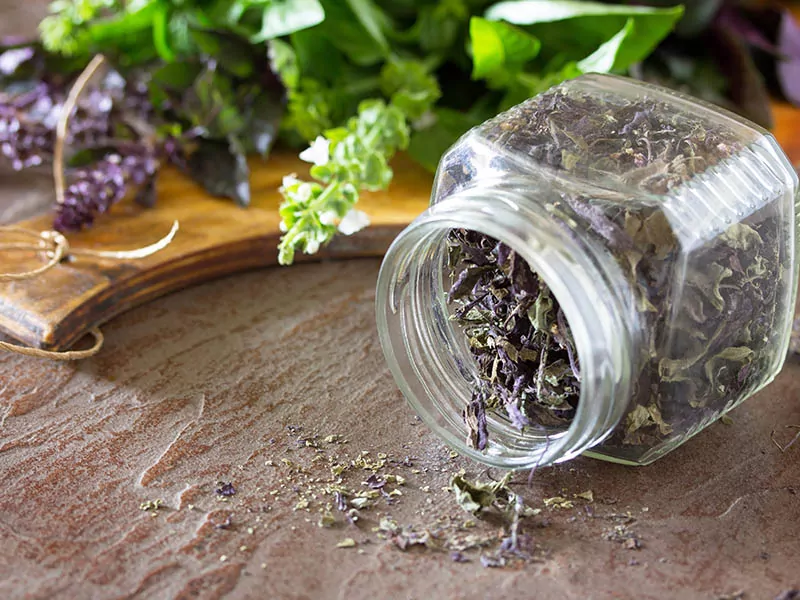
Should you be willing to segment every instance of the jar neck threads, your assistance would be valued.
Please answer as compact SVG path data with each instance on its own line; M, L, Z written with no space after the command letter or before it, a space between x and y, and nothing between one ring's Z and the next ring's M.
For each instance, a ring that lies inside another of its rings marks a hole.
M459 453L495 467L523 469L570 459L601 442L614 429L628 406L638 348L635 340L636 316L629 289L612 257L583 233L568 229L570 224L554 218L551 208L535 192L522 193L509 182L494 181L464 189L435 204L403 231L388 251L379 275L376 301L379 336L396 383L423 421ZM528 426L522 432L500 414L488 414L489 444L482 452L467 445L468 429L461 412L470 401L479 379L464 335L452 321L446 301L447 277L447 235L456 228L476 231L505 243L523 257L550 289L561 305L572 332L581 368L580 397L572 423L562 431Z

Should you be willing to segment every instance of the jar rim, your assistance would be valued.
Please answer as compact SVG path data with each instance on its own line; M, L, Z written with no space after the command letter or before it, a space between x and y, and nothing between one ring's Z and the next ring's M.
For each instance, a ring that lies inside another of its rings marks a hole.
M497 186L463 189L432 206L398 236L386 254L378 279L376 311L380 341L392 374L406 399L430 428L455 450L485 464L506 468L530 468L570 459L604 440L619 422L629 403L634 343L627 320L631 315L611 282L623 281L616 264L601 247L583 245L560 229L534 204L507 181ZM467 406L466 379L459 381L454 370L457 349L447 345L448 332L435 323L445 300L441 282L444 240L453 227L474 230L494 238L516 250L540 276L558 300L573 333L581 368L581 391L574 418L562 433L541 435L529 430L499 431L497 421L489 422L490 442L485 451L474 449L466 443L468 429L457 407Z

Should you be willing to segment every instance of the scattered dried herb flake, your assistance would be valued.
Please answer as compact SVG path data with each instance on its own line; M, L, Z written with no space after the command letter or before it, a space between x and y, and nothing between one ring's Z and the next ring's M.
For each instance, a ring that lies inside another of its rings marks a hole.
M236 494L237 492L235 488L231 482L223 482L221 481L217 483L217 487L214 492L219 496L224 497L230 497Z

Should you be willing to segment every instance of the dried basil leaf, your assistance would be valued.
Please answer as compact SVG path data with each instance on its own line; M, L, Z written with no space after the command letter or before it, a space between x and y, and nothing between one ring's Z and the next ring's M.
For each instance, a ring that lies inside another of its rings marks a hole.
M485 508L491 507L496 499L496 491L495 484L486 484L477 482L473 483L468 481L462 474L455 474L450 481L450 487L453 491L457 502L461 508L470 513L476 514Z

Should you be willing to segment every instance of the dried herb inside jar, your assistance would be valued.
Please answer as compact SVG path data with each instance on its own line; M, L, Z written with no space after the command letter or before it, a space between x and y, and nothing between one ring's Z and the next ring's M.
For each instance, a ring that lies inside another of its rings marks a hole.
M455 153L443 161L439 176L441 197L468 185L488 164L492 175L542 177L541 185L531 184L568 237L580 231L609 252L622 271L641 335L629 410L607 445L647 449L695 431L757 389L771 366L783 334L776 320L786 286L791 284L781 208L756 184L758 197L742 197L747 169L738 156L744 150L736 133L717 120L676 110L677 105L643 96L628 99L577 92L566 87L545 93L484 124L481 142L494 150L491 162L471 151ZM500 242L474 232L454 230L448 238L452 283L449 298L475 358L480 381L464 414L473 447L484 449L487 442L486 411L500 410L520 429L531 425L562 428L570 423L579 399L580 370L568 326L554 296L518 255ZM724 205L752 208L725 216L704 204L712 193L725 198ZM697 215L707 215L706 231L698 238ZM724 190L708 190L708 185L725 185ZM723 172L713 181L706 172Z
M474 390L471 402L464 410L464 419L470 430L469 443L473 448L484 449L488 440L486 409L501 410L515 426L521 429L533 425L562 428L569 425L578 403L580 374L573 340L562 310L548 288L517 252L497 240L476 232L459 229L451 232L448 238L450 267L454 280L447 299L457 305L452 318L462 326L477 365L480 383Z

